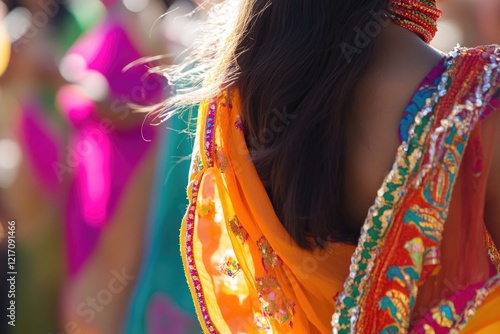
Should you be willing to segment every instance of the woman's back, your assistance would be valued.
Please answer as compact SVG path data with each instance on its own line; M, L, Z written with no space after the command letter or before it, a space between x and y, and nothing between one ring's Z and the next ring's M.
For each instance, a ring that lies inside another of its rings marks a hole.
M346 219L358 230L365 220L369 208L373 203L382 182L392 166L397 149L401 143L399 136L399 128L405 109L421 83L444 56L424 42L416 35L405 29L394 24L390 23L381 33L376 42L373 58L355 88L351 103L352 107L347 116L344 167L343 200L346 207Z

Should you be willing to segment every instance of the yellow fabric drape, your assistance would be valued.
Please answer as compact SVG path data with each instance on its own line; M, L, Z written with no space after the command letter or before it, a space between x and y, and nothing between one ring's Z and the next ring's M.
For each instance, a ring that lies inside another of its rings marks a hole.
M283 333L325 333L331 331L330 319L335 307L335 297L341 290L347 274L354 246L335 244L326 249L311 252L300 249L289 236L276 215L266 192L252 163L246 146L243 131L239 125L240 103L238 92L234 92L231 101L225 96L220 97L215 104L204 103L200 106L197 141L195 146L189 195L191 204L183 224L181 248L188 278L200 319L206 332L237 333L260 333L264 332ZM217 109L217 115L211 127L210 112L211 105ZM213 148L206 140L214 135ZM188 232L192 223L192 233ZM194 262L197 270L192 270ZM208 325L205 319L210 319Z

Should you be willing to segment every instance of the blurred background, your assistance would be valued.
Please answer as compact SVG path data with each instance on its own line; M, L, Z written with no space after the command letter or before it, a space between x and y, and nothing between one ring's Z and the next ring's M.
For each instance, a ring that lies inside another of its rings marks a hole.
M192 143L189 133L196 111L186 112L158 126L151 125L155 120L132 110L131 105L151 106L171 95L171 88L163 76L151 73L151 69L173 63L182 58L182 51L193 44L207 11L191 0L9 0L0 2L0 204L1 310L7 310L0 323L0 333L29 334L200 333L179 255L179 227L187 204L185 193ZM444 0L438 2L444 13L434 45L444 51L450 51L459 43L463 46L500 43L500 0ZM135 60L164 55L134 66L127 66ZM13 299L15 303L15 318L10 309ZM7 281L14 274L16 282Z

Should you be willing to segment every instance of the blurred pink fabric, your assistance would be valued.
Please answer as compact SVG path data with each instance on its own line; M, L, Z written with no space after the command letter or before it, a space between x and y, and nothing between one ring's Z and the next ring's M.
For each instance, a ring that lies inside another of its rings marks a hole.
M59 91L57 101L73 128L70 145L76 162L65 211L66 229L66 244L68 251L69 269L70 277L75 275L92 253L101 233L115 212L131 175L151 145L143 139L153 140L155 135L150 125L137 124L128 129L117 129L105 115L99 114L96 103L81 90L73 86L66 86ZM111 112L124 119L130 115L129 103L147 105L161 101L163 88L161 76L148 74L148 65L138 65L124 71L126 66L144 56L133 43L122 21L110 15L104 21L77 42L70 50L66 56L78 59L73 72L79 74L75 79L76 83L90 74L95 73L105 79L108 90L107 107Z

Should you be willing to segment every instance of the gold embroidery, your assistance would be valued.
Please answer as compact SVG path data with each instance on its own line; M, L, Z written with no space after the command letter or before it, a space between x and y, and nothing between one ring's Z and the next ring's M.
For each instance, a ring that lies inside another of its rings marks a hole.
M286 299L282 291L276 278L272 276L266 276L261 278L256 278L256 288L258 292L258 297L262 306L262 313L265 317L275 319L279 324L283 324L289 322L291 327L293 326L292 317L295 314L293 302Z
M445 303L440 305L432 309L432 314L433 318L439 326L446 328L450 328L454 325L458 318L458 316L455 310L455 305L449 301Z
M201 216L215 215L215 204L213 200L209 199L205 199L203 200L202 200L198 209L198 214Z
M240 239L243 245L248 238L248 233L244 228L239 222L237 216L232 216L234 217L229 220L229 226L233 234Z
M262 259L264 268L267 273L268 267L274 268L276 267L280 264L280 260L279 258L273 249L270 245L268 241L265 237L261 237L257 243L258 248L262 255Z
M239 264L236 259L235 260L233 256L226 255L228 256L225 256L217 267L217 269L221 274L226 275L232 278L236 276L241 270L241 268Z

